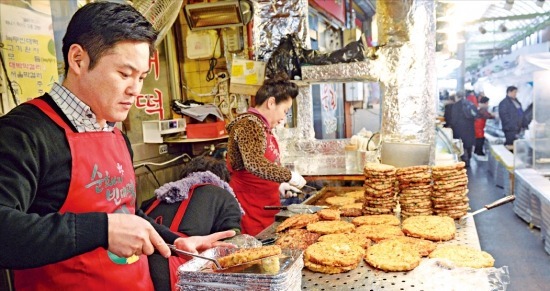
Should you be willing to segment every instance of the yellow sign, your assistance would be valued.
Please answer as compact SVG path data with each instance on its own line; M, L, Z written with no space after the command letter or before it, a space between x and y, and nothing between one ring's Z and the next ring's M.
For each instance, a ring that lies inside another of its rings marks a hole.
M0 4L0 40L3 44L2 54L7 68L8 76L19 102L24 102L48 92L51 88L54 82L58 81L57 64L51 16L28 9L4 4Z

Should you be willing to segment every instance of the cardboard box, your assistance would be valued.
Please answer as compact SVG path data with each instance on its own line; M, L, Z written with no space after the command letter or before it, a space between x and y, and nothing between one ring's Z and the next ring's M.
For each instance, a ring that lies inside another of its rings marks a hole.
M233 93L251 95L255 95L256 93L263 83L265 78L265 71L266 63L262 62L236 58L232 60L231 68L230 83L229 93Z
M203 123L187 124L186 128L187 134L187 138L214 138L226 135L226 128L225 130L226 125L224 121L222 121Z

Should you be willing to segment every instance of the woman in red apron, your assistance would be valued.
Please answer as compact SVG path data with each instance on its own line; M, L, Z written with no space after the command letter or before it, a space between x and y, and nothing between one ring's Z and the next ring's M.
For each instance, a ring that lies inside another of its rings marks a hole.
M274 78L266 80L255 96L255 105L228 125L229 138L228 143L227 163L231 176L230 184L234 191L245 212L241 224L242 233L256 235L274 222L274 218L277 211L263 209L267 205L280 205L280 194L295 187L300 188L304 186L306 182L304 178L297 173L289 170L280 165L280 154L278 144L272 133L272 128L286 120L286 114L292 105L292 101L298 94L298 86L290 81L286 74L278 74Z

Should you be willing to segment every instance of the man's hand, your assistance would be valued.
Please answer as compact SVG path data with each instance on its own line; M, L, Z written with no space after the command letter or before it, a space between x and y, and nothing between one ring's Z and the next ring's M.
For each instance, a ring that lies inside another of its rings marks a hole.
M156 248L162 256L169 257L171 253L165 242L148 221L138 216L131 214L125 214L115 213L113 214L108 214L108 250L113 253L121 257L130 257L133 255L151 255Z
M174 244L178 249L197 254L202 251L215 247L219 246L226 247L234 247L236 246L230 243L220 242L219 240L232 237L236 235L235 230L229 230L227 231L219 232L204 236L193 236L185 238L179 238L175 240Z

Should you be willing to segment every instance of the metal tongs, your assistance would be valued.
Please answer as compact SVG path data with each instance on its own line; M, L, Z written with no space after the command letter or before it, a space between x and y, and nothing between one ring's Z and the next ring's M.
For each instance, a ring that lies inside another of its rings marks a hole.
M505 197L495 201L492 203L486 205L482 208L476 211L469 213L464 216L463 216L458 220L459 225L465 225L468 218L485 211L502 205L510 202L515 200L515 195L509 195Z
M303 214L307 213L312 214L317 212L322 209L328 208L328 206L320 206L301 204L290 204L292 205L274 206L264 206L265 211L266 210L287 210L291 212L299 214Z
M181 254L198 258L206 260L213 262L217 269L222 269L222 268L218 261L215 259L203 256L185 251L178 249L175 245L169 244L166 245L173 251L177 253Z

